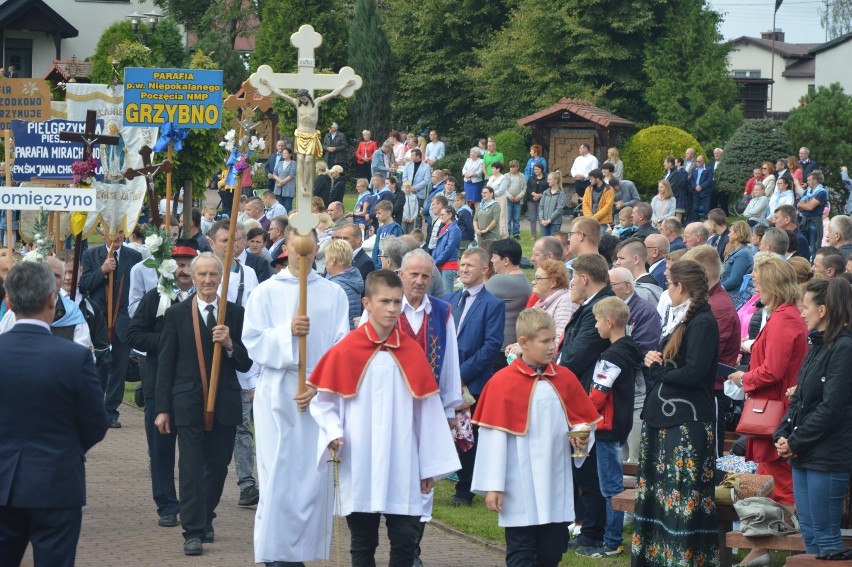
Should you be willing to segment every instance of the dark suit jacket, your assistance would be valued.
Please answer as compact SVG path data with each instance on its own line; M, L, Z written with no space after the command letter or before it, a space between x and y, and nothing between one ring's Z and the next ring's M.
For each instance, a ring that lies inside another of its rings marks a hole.
M593 312L593 306L603 298L616 296L610 287L605 287L587 304L581 305L572 317L565 330L563 337L559 360L560 365L567 367L579 378L585 389L589 391L593 377L595 365L602 352L610 347L610 341L601 338L595 327L596 321Z
M109 423L103 400L103 393L90 351L77 344L51 335L49 331L39 326L21 323L0 337L0 352L13 355L3 357L3 363L0 367L0 429L3 433L0 443L0 505L18 508L74 508L86 505L85 471L85 452L104 438Z
M716 249L721 259L723 259L724 253L726 247L729 242L729 238L730 234L728 228L720 235L714 234L709 237L708 243Z
M273 151L265 163L264 168L265 173L270 174L274 173L275 166L280 155L276 152ZM267 183L266 181L267 190L273 191L275 186L275 180L267 177Z
M666 290L667 285L665 276L666 262L662 261L651 271L649 273L654 279L657 285Z
M281 240L274 244L270 251L271 257L274 261L281 253L283 248L284 242L283 238Z
M331 200L330 198L332 185L332 178L326 174L317 175L314 182L313 195L321 198L326 208L330 204Z
M353 258L352 264L361 274L364 280L366 281L367 275L371 272L375 270L375 265L369 255L366 254L362 248Z
M347 136L338 130L335 134L334 140L331 139L331 134L327 132L324 136L323 140L324 158L330 169L333 165L339 164L345 167L347 157L348 143ZM331 145L336 148L334 153L329 153L326 148Z
M677 250L686 248L685 244L683 240L682 236L678 236L670 242L669 248L670 252Z
M265 281L271 277L274 273L269 262L262 258L249 252L246 256L245 264L254 270L258 279L258 283Z
M156 383L159 352L159 339L163 328L164 316L157 316L157 311L160 299L160 295L157 289L152 289L144 294L138 305L130 324L127 335L127 342L130 347L146 353L145 371L142 377L142 383L143 393L146 400L154 400L156 393ZM171 303L176 304L177 300Z
M329 198L331 202L343 202L346 186L346 178L342 173L337 179L333 181L332 187Z
M128 312L131 268L137 263L142 261L141 254L127 246L123 246L119 254L119 262L114 276L113 293L113 303L115 322L116 338L122 342L126 342L126 335L130 322L130 317ZM101 272L101 266L106 259L108 250L107 246L98 246L86 250L82 257L82 275L79 286L81 292L92 300L106 316L108 312L106 296L108 278Z
M204 404L201 377L196 350L191 310L195 302L187 300L171 307L166 312L158 345L159 356L156 390L156 412L173 412L175 426L202 426ZM241 339L244 314L243 308L228 301L225 322L229 328L233 346L232 356L227 356L223 349L215 412L215 421L222 426L238 426L242 421L241 389L235 371L247 372L253 366ZM208 376L211 370L214 346L211 333L204 323L204 316L199 312L200 333Z
M456 331L458 346L461 379L474 396L478 396L494 372L493 361L499 355L503 342L503 334L505 323L505 306L501 300L483 288L476 296L460 326ZM462 293L462 289L445 296L445 300L450 303L452 309L457 309Z
M681 192L686 190L688 184L687 181L687 175L685 171L679 168L677 168L672 170L668 178L668 180L671 186L673 195L676 197L681 194Z
M698 168L695 169L690 176L689 183L691 189L695 191L696 186L701 186L702 190L701 195L706 195L712 192L713 187L714 173L713 168L706 164L699 180L698 173Z

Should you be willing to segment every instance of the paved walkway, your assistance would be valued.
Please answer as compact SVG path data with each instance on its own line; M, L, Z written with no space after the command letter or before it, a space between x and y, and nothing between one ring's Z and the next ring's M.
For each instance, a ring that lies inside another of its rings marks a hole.
M143 426L143 414L139 409L125 404L120 408L122 429L109 430L106 439L89 452L86 463L88 503L83 512L83 525L77 553L77 565L83 567L180 566L241 567L253 565L252 536L255 510L237 507L238 492L232 463L215 523L216 543L204 545L204 554L199 557L183 556L181 528L159 528L150 490L147 451ZM423 542L423 562L428 567L464 565L468 567L496 567L504 564L504 556L430 525ZM343 534L340 543L340 565L349 565L348 538L344 519L335 519ZM377 563L386 565L388 560L387 540L383 534L377 556ZM310 567L338 565L336 551L339 546L332 542L332 561L311 563ZM32 567L32 557L28 551L22 566Z

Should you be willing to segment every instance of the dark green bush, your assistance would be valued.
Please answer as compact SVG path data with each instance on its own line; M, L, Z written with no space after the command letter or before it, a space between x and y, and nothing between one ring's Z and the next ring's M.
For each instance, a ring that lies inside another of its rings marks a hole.
M791 155L792 145L787 135L776 121L768 119L748 119L733 134L725 146L723 159L714 172L714 189L732 195L742 194L746 182L752 175L754 168L764 161L769 161L773 163L777 160Z

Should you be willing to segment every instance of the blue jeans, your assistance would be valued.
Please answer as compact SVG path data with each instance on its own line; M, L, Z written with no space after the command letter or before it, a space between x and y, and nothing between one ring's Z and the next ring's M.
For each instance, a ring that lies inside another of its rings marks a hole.
M253 435L251 430L252 412L252 403L249 390L241 390L242 406L242 423L236 427L236 432L234 450L234 459L238 485L241 490L252 485L256 485L256 481L253 475L255 460Z
M455 280L457 276L457 271L453 270L440 270L442 280L444 287L444 293L449 294L453 292L454 288Z
M827 472L800 468L792 466L794 495L802 536L806 546L806 552L810 554L820 554L839 550L843 548L841 534L841 518L845 492L849 479L849 474L844 472Z
M508 201L507 208L508 230L509 236L518 237L520 233L520 220L522 204L521 202L515 203L511 201Z
M624 491L623 478L622 451L622 442L596 440L598 473L601 493L606 500L606 526L604 536L604 544L608 547L614 549L622 544L624 512L612 510L612 498Z
M821 217L809 218L804 228L803 233L808 242L810 250L811 258L815 255L816 250L821 247L821 243L823 238L823 225Z
M541 232L542 236L547 236L554 235L560 231L561 227L561 223L552 223L548 225L541 225Z
M179 514L179 503L175 486L175 462L176 428L172 426L172 434L160 434L154 423L157 415L154 398L146 398L144 412L145 426L150 462L150 468L152 493L159 517ZM174 424L174 418L172 414L170 423Z

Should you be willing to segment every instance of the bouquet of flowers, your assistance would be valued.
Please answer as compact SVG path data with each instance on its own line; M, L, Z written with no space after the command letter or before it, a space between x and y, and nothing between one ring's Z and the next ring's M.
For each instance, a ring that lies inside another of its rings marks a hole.
M50 255L51 256L54 244L53 239L48 230L48 224L49 212L42 210L34 223L33 245L32 249L24 255L22 261L29 262L45 263Z
M79 160L72 163L71 168L73 180L77 187L86 187L94 183L95 177L95 172L99 164L98 160L94 158L90 158L87 160Z
M249 187L253 184L252 175L263 164L258 162L259 152L266 148L265 140L254 135L246 135L237 140L235 129L230 129L219 145L229 151L229 156L226 162L226 172L223 176L224 182L219 184L226 190L231 191L236 187L238 175L242 175L242 187Z
M157 288L160 295L160 300L157 312L157 316L163 315L177 295L175 284L175 273L177 269L177 263L172 257L172 244L170 231L149 224L146 230L145 245L152 254L143 262L145 266L156 270L159 277Z

